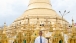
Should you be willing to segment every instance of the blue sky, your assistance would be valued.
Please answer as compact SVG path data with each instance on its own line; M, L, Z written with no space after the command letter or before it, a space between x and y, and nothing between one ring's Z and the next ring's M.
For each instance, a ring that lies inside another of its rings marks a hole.
M9 25L17 18L24 13L25 9L26 10L29 3L29 0L0 0L0 25L1 27L4 23L4 22L8 23L6 24ZM72 17L74 20L74 22L76 22L76 18L75 20L76 14L75 15L76 12L76 0L50 0L52 5L52 7L60 16L59 11L61 11L62 15L65 9L68 13L69 10L71 12L63 17L67 20L67 21L71 23Z

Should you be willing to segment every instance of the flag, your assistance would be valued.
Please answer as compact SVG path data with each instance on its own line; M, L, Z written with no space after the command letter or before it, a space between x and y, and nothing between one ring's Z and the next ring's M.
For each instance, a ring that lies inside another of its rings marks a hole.
M73 25L76 26L76 23Z

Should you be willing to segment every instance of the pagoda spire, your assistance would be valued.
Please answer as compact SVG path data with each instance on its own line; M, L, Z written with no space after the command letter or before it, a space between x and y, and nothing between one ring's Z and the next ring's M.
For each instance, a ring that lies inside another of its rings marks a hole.
M72 33L75 33L74 21L72 18Z
M39 8L46 8L51 9L51 7L50 0L30 0L30 2L28 6L28 9Z
M6 27L6 22L4 22L4 27Z
M74 26L74 20L72 18L72 26Z

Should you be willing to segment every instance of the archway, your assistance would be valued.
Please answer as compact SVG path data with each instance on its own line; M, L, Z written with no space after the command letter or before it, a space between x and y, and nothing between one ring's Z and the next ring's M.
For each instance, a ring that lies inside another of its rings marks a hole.
M26 40L24 40L23 43L26 43Z
M62 43L62 40L60 40L59 43Z
M16 43L18 42L14 42L12 43Z

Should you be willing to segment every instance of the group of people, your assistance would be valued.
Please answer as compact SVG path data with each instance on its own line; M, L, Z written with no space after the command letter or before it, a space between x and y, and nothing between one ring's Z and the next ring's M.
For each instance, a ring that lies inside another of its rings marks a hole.
M42 36L42 31L39 31L39 36L35 39L35 43L47 43L47 42L46 38Z

